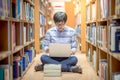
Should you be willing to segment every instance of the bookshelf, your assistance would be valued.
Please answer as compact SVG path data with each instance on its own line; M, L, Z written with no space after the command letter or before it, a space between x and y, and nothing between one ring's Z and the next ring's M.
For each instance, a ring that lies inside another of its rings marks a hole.
M86 24L86 17L85 13L86 15L86 10L85 5L86 5L84 0L74 0L73 3L75 7L74 11L75 17L75 21L76 19L75 23L76 25L80 25L80 34L79 39L80 43L79 46L79 50L83 53L87 52L86 51L86 40L85 36L86 32L86 26L85 28Z
M29 68L28 64L29 65L31 65L34 60L33 60L35 56L36 52L35 47L35 36L34 13L34 6L35 8L34 0L1 0L0 3L1 3L0 12L0 32L0 38L1 36L0 43L0 70L2 71L1 73L0 80L13 80L15 79L20 80L24 74ZM5 73L6 73L6 75L2 74Z
M120 69L120 68L118 68L120 65L120 50L119 45L120 45L119 41L120 39L118 35L116 39L116 35L119 34L120 34L119 31L120 27L119 26L120 22L119 24L120 19L119 15L120 15L119 9L120 9L118 6L120 5L120 1L118 0L87 0L86 3L86 17L87 15L86 22L86 51L87 51L86 55L88 60L95 70L98 75L99 75L100 79L110 80L114 80L115 76L119 75Z
M35 24L35 36L36 34L35 38L35 42L36 52L39 53L43 51L42 48L43 50L43 42L45 35L46 31L52 26L52 16L53 12L52 14L53 10L52 12L53 9L51 3L47 0L37 0L39 1L36 0L35 3L36 7L35 5L35 21L36 19Z

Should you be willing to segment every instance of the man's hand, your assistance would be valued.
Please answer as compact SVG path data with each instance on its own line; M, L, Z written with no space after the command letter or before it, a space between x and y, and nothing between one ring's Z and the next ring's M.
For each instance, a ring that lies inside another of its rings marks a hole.
M47 48L46 53L49 53L49 49L48 50Z
M72 51L71 50L71 55L74 55L76 53Z

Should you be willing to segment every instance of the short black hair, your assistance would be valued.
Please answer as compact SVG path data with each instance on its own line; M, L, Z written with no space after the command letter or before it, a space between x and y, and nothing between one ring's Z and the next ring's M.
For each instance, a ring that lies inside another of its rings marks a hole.
M55 23L58 22L63 21L65 24L67 20L67 14L64 12L56 12L53 17Z

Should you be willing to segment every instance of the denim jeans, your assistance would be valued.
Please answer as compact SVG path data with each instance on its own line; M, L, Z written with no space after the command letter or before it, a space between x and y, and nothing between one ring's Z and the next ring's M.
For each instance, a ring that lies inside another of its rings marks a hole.
M43 65L46 64L61 64L62 71L67 72L69 72L71 67L71 66L75 66L77 64L78 60L76 56L64 57L51 57L47 55L44 54L40 56L42 57L40 58Z

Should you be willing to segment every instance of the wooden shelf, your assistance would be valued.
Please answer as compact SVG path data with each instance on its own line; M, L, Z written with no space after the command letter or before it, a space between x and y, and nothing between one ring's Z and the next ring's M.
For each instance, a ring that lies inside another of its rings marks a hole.
M23 46L25 47L33 43L34 43L35 40L31 40L33 41L25 42L27 43Z
M14 52L13 50L13 54L19 51L24 47L22 46L16 46Z
M40 13L45 16L45 13L43 11L39 10Z
M8 21L12 18L8 17L0 16L0 20L3 21Z
M120 25L120 13L117 8L120 4L115 2L118 0L112 0L108 2L106 6L104 5L102 6L100 1L102 0L92 0L88 3L86 3L86 6L86 10L88 10L87 7L91 6L90 7L90 11L89 13L90 15L87 14L85 15L89 17L87 18L89 22L86 22L86 25L90 27L90 28L87 29L89 34L89 35L86 36L89 38L91 38L92 35L93 39L94 39L93 35L94 37L93 30L95 30L91 28L92 23L95 23L96 27L96 32L97 30L95 37L96 35L96 43L97 45L92 44L87 38L86 40L87 46L87 50L91 51L90 52L90 56L92 56L89 58L93 58L94 54L93 56L93 51L95 48L97 55L96 53L97 58L97 62L96 65L97 63L96 70L97 68L96 72L98 73L100 69L100 64L101 64L100 60L102 59L106 59L107 63L107 75L109 75L105 77L109 80L112 80L112 74L116 72L120 72L120 67L119 69L120 63L120 52L118 53L114 53L110 52L110 34L108 34L110 31L109 31L111 26L109 26L115 22L119 23ZM92 22L89 20L93 18L92 13L92 7L94 3L96 6L96 20ZM104 11L105 7L102 11L102 7L104 6L106 7L106 10ZM105 11L106 11L108 10L108 12L105 13ZM116 33L111 33L111 34L115 34ZM88 54L87 52L87 56L89 56ZM103 10L104 12L102 12ZM108 9L107 8L108 6ZM119 15L116 15L117 14ZM91 30L93 31L90 31Z
M11 74L11 73L17 74L18 71L15 73L14 70L15 65L16 67L23 66L24 63L20 64L19 66L15 64L14 63L15 60L18 64L22 58L26 56L24 52L26 50L33 50L31 51L35 52L36 49L34 48L35 44L35 34L34 17L34 9L35 5L33 1L37 1L35 0L7 0L7 2L2 0L1 10L2 10L1 14L0 15L0 38L1 36L0 43L0 65L12 65L10 69L9 67L9 75L10 75L12 79L9 80L14 80L13 78L13 74ZM27 41L30 41L25 45L24 47L24 43ZM17 80L19 80L22 78L18 76ZM35 53L31 53L34 54L36 54ZM16 68L15 72L17 70ZM4 77L2 76L0 76L0 77ZM27 60L26 58L25 60ZM19 71L19 68L18 69Z
M42 36L41 38L40 36L40 40L44 39L45 37L46 36Z
M100 20L96 20L99 22L107 22L108 19L98 19Z
M0 61L6 58L6 56L7 58L9 53L10 55L11 51L10 51L0 51Z
M113 15L115 16L110 16L109 20L116 20L120 19L120 15Z
M106 53L108 53L108 52L107 48L99 47L98 48Z
M109 52L110 54L111 55L115 58L120 61L120 53L113 53Z

